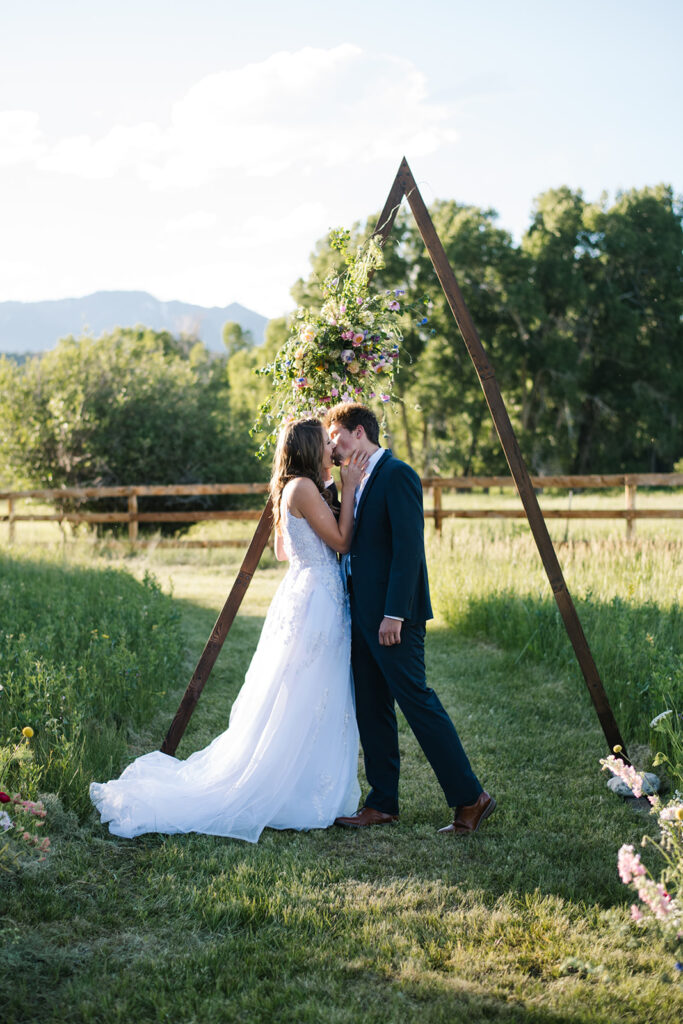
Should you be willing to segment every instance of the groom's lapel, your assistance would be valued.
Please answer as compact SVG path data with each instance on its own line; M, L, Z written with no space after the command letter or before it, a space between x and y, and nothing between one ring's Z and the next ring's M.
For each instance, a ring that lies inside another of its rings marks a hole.
M354 524L354 533L358 526L359 521L370 491L384 467L392 456L388 448L381 457L362 492L356 512Z

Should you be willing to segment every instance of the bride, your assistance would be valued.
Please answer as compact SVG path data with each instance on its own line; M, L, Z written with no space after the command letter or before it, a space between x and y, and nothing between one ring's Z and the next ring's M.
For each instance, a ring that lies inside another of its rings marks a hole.
M350 617L336 554L349 550L353 526L354 492L366 468L367 456L357 451L341 469L341 508L338 522L322 494L332 463L332 444L318 419L302 419L285 424L279 436L270 487L275 517L277 558L288 558L290 566L271 603L255 654L230 714L229 728L206 747L182 761L157 751L139 757L114 781L91 784L90 797L113 834L130 838L147 832L171 833L200 832L256 842L265 827L297 830L329 827L336 817L355 811L360 793L357 777L358 735L353 704L350 662Z

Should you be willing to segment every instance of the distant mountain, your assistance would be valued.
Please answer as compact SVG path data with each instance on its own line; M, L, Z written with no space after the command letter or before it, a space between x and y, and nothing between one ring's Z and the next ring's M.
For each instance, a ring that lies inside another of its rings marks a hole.
M80 335L86 331L96 337L117 327L143 325L156 330L167 330L175 334L183 333L197 335L211 351L224 352L222 329L226 321L234 321L251 332L256 344L263 342L267 318L236 303L223 307L204 307L178 301L161 302L146 292L128 291L101 291L82 298L34 302L0 301L0 352L15 353L38 352L53 348L59 339L68 335Z

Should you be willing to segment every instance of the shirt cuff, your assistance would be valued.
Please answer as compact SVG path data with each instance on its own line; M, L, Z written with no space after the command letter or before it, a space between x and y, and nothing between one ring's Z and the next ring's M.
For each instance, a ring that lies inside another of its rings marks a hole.
M384 617L387 618L397 621L401 622L405 621L403 617L394 616L394 615L385 614Z

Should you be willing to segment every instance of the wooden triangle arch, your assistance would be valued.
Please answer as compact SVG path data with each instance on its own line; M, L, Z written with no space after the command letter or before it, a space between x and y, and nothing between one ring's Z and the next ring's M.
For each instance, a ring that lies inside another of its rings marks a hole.
M554 595L610 750L619 745L622 749L622 757L626 759L624 744L572 600L568 590L496 379L441 243L405 157L401 164L374 233L383 246L389 236L403 197L407 199L445 295L474 365ZM273 526L272 504L269 498L239 572L198 663L161 748L164 753L173 755L220 651L264 550Z

